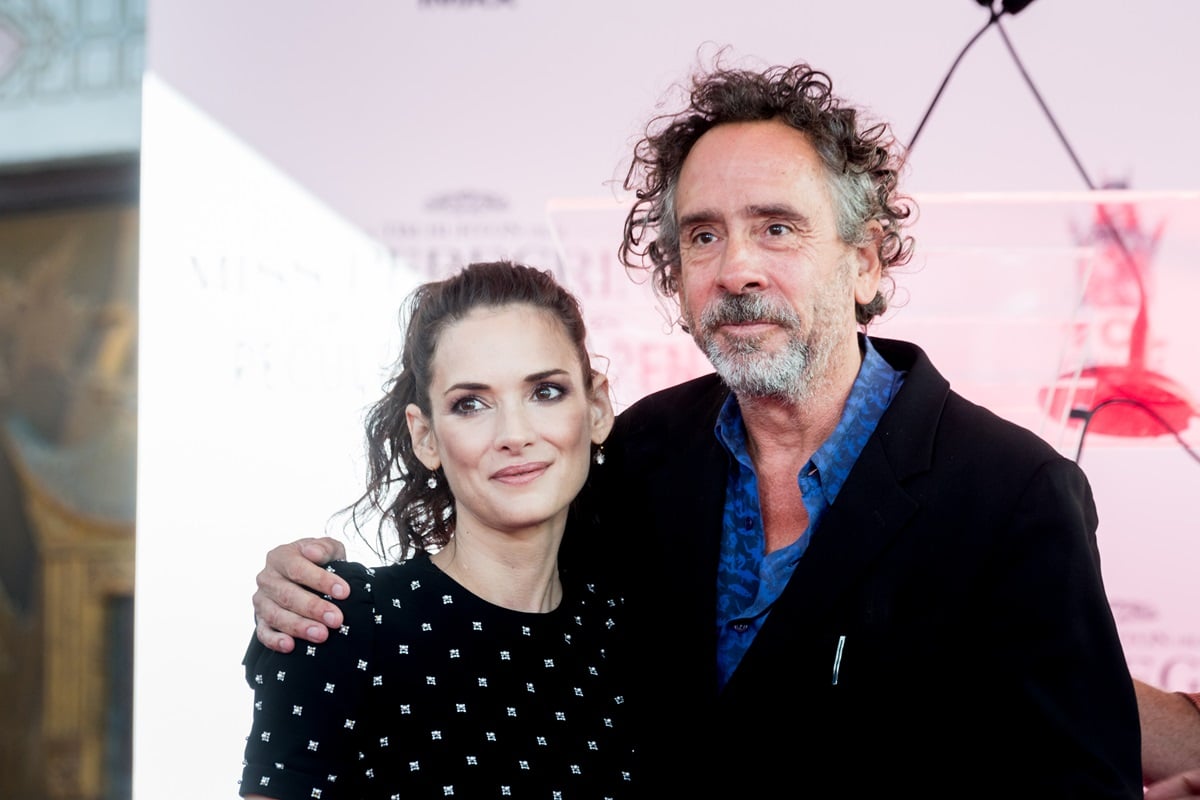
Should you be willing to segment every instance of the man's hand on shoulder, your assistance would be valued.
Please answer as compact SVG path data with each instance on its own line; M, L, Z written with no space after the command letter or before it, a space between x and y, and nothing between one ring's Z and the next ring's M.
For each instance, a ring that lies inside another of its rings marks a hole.
M295 649L295 637L316 643L326 640L329 628L338 628L342 623L342 615L338 607L322 598L324 594L342 600L350 593L345 581L323 567L331 561L347 558L345 548L339 541L326 537L303 539L273 548L267 555L265 565L256 577L257 589L252 598L255 611L257 639L265 646L283 654Z
M1200 767L1157 782L1150 785L1145 792L1145 800L1183 800L1187 798L1200 798Z

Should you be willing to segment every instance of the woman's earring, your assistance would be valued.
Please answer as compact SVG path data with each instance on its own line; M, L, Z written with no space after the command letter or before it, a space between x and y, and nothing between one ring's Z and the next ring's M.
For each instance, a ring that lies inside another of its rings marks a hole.
M602 444L597 446L597 449L593 452L592 459L594 464L599 465L603 465L606 459L603 446Z
M426 484L429 489L436 489L438 486L438 481L437 477L435 473L431 473L427 479Z

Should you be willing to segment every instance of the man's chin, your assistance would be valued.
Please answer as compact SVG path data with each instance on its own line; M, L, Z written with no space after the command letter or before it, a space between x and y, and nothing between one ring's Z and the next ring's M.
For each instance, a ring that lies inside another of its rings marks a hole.
M741 352L728 347L714 346L710 343L705 352L714 369L724 382L740 396L766 398L770 397L789 398L793 395L808 366L807 358L802 354L789 350L778 352L765 351L760 347Z
M795 400L794 393L790 385L782 385L777 382L769 382L745 376L744 374L734 374L726 375L718 373L724 382L729 388L740 400L777 401L782 403L793 404Z

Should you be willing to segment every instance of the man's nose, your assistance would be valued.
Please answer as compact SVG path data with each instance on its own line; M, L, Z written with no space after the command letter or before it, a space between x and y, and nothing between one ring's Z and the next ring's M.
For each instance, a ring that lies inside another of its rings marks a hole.
M724 291L735 295L763 289L767 284L767 277L761 252L755 246L753 241L748 236L730 236L721 257L719 272L717 276L717 283Z

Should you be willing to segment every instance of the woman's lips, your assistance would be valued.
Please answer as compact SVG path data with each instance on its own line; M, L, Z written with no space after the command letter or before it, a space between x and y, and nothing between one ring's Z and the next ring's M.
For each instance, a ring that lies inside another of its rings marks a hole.
M523 464L508 466L492 474L492 479L509 484L518 485L531 482L544 473L549 466L548 462L532 462Z

